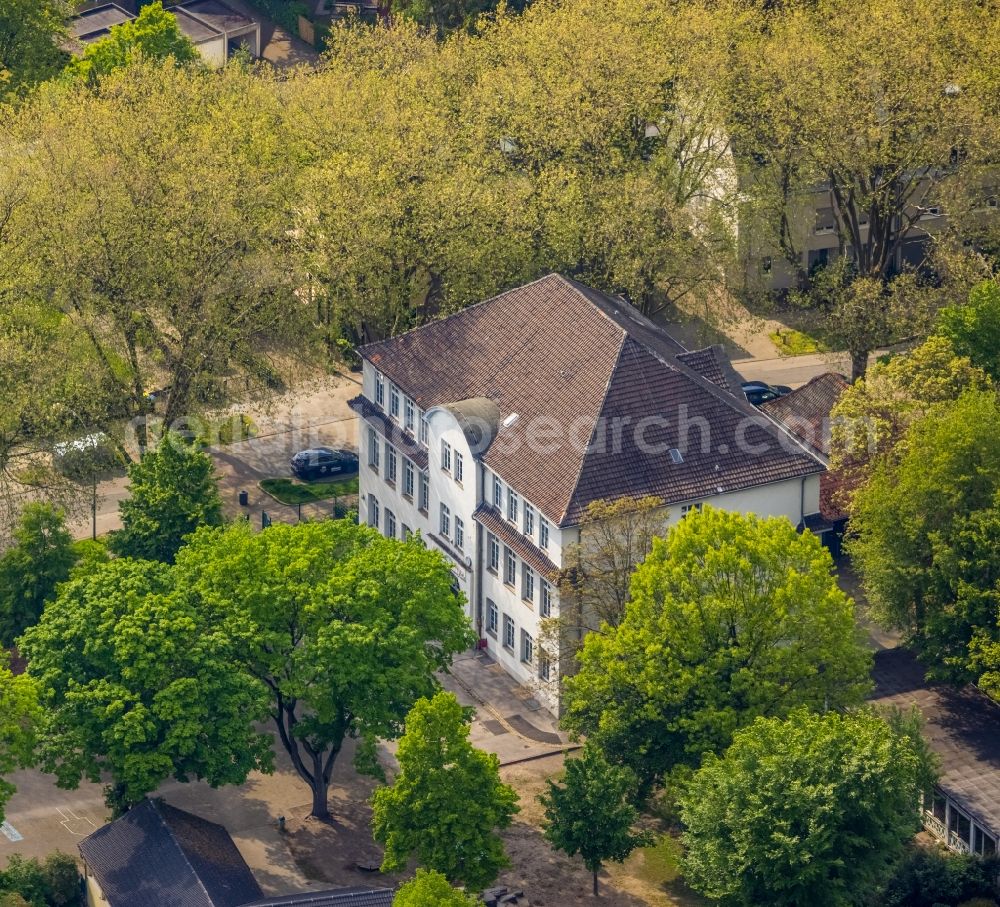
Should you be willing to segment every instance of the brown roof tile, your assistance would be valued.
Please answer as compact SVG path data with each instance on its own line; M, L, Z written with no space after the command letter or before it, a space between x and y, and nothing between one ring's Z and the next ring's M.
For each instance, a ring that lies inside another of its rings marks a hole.
M845 389L850 386L848 381L838 373L827 372L813 378L808 383L786 395L762 405L761 409L784 426L812 449L825 457L829 455L829 420L831 411Z
M404 457L408 457L421 471L428 468L428 452L410 433L397 426L375 403L360 395L348 401L348 406L393 443Z
M473 514L474 519L490 532L497 536L502 543L513 550L516 554L538 573L554 581L558 579L560 570L544 553L515 529L505 520L497 509L489 505L481 504Z
M482 460L558 525L574 524L592 499L656 494L673 503L816 473L823 466L727 386L732 380L716 353L688 352L674 339L627 304L557 275L548 276L392 339L365 346L359 352L424 409L480 396L496 402L504 422ZM672 460L666 448L682 449L683 463ZM739 443L741 436L756 452Z

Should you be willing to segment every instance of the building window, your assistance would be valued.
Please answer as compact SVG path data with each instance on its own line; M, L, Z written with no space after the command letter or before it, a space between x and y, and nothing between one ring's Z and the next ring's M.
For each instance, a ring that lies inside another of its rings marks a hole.
M375 399L378 406L384 410L385 406L385 383L384 378L380 373L376 373L375 380Z
M505 561L504 582L512 587L516 584L517 561L515 554L510 548L504 547Z
M495 637L497 633L499 624L499 612L496 604L492 599L487 599L487 632Z
M500 546L497 538L493 533L488 533L487 538L487 549L488 557L487 566L489 571L495 574L499 573L500 551Z
M505 647L513 651L515 644L515 627L514 622L506 613L503 617L503 643Z
M419 494L418 509L426 514L429 509L429 479L427 473L422 471L419 476Z
M539 679L545 682L549 682L551 679L551 662L544 650L539 650L538 667L538 675Z
M533 603L534 599L535 572L526 564L522 564L522 599Z
M368 521L368 525L374 528L379 528L380 524L379 502L374 495L369 495Z
M412 537L413 533L411 527L404 523L401 527L401 536L402 540L407 541Z
M508 497L507 518L516 525L518 516L519 504L518 496L512 489L508 488Z
M462 454L455 450L454 457L454 477L456 482L460 484L463 482L464 474L464 463Z
M461 551L464 547L464 523L460 517L456 516L454 522L454 545Z
M544 550L548 548L549 542L549 524L545 517L539 517L539 546Z
M451 446L446 441L442 439L441 444L441 469L450 473L452 466Z
M388 538L396 538L396 531L397 527L396 518L393 512L387 509L385 512L385 533Z
M534 659L534 640L523 628L521 631L521 661L526 664L531 665Z
M973 852L981 856L988 857L994 855L997 851L997 844L996 840L977 825L974 827L974 841Z
M550 584L547 580L543 579L540 582L540 591L541 595L539 612L541 617L546 618L551 616L552 606L552 588Z
M440 534L446 538L450 536L450 509L443 502L440 506Z
M395 447L387 442L385 447L387 467L386 470L386 481L393 484L395 483L397 476L397 455Z
M404 457L403 468L403 495L412 500L414 489L414 465L409 459Z
M503 487L499 478L494 475L493 482L493 503L496 508L502 512L503 506Z
M426 417L421 415L419 429L419 442L426 447L428 439L428 423Z
M400 394L399 390L394 384L390 384L390 413L392 417L398 421L400 413Z
M369 460L369 464L372 469L378 472L380 465L380 443L379 438L374 428L369 428L368 432Z
M686 504L682 505L680 511L682 519L693 512L701 511L703 505L700 501L696 503Z
M404 426L406 430L412 433L415 425L415 410L413 402L410 398L404 396Z
M534 508L525 501L523 511L523 531L526 536L532 536L534 531Z

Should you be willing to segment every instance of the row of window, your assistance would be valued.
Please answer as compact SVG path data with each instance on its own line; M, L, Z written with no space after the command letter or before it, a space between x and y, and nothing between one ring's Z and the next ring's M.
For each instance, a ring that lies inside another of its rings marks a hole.
M447 441L443 439L441 441L441 467L443 471L451 475L456 482L460 485L464 482L464 459L461 452L453 449Z
M414 434L419 423L419 441L426 446L427 440L427 422L412 399L402 393L394 383L388 381L388 391L389 403L386 407L386 379L381 373L375 373L375 401L382 410L388 412L390 416L408 432Z
M415 475L418 475L418 497L417 506L420 511L427 513L429 506L429 478L426 472L416 470L414 463L409 458L402 456L402 495L412 501L414 496ZM383 478L389 484L395 486L398 478L398 452L393 445L386 441L384 447L385 468ZM383 445L379 435L374 428L369 428L368 444L369 466L378 474L381 470L381 466Z
M500 576L502 567L503 583L512 588L516 588L518 576L518 558L511 548L501 544L495 533L487 533L487 569L495 575ZM521 597L525 602L534 603L535 599L536 573L527 563L522 561L520 573L521 585ZM541 617L550 617L552 610L552 586L546 579L541 578L538 585L540 590L539 613Z
M536 665L536 648L534 639L523 627L520 632L520 643L519 656L522 663L529 666ZM502 616L502 646L513 653L517 639L517 631L514 619L505 613ZM492 599L487 599L487 632L496 639L500 630L501 615L497 605ZM551 662L543 649L537 652L537 665L538 677L544 681L550 681L552 674Z
M464 550L464 523L461 517L455 515L453 521L450 509L443 501L440 505L440 520L439 527L440 533L445 539L450 539L458 550Z
M381 531L386 537L407 540L412 534L412 529L404 523L400 526L399 534L397 537L397 520L395 514L389 508L382 509L378 500L374 495L370 493L368 505L368 525Z
M511 488L505 485L499 477L494 475L492 479L492 505L526 536L535 540L536 525L537 521L537 544L542 550L547 550L549 546L550 523L539 511L536 521L536 510L529 502L521 500L518 494Z

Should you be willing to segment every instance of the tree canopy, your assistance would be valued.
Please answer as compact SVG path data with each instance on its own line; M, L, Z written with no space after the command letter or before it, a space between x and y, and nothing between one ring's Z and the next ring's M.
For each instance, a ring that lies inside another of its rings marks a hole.
M66 56L58 45L67 35L67 23L71 10L70 4L64 0L4 0L0 5L0 102L22 95L30 88L57 74L65 62Z
M638 811L633 803L636 791L636 778L629 769L609 764L598 748L589 744L584 746L582 754L565 762L565 776L562 784L549 780L547 793L540 798L545 811L547 825L544 830L545 837L553 846L571 856L580 855L586 867L592 874L594 896L598 896L598 878L603 863L608 860L621 863L638 847L651 842L647 835L633 830L638 818Z
M695 890L728 905L794 907L807 903L825 907L848 907L876 890L919 827L917 802L933 781L933 765L914 718L897 717L891 725L870 710L818 715L799 709L784 719L760 718L734 735L733 742L722 757L709 754L681 795L685 878Z
M31 678L25 675L14 675L10 670L7 656L4 652L0 658L0 821L2 821L6 804L15 791L14 786L3 777L17 769L30 767L34 759L35 732L41 716L36 687Z
M114 70L126 67L133 59L143 57L153 60L172 60L178 64L189 63L198 59L198 53L193 43L180 30L175 16L164 8L160 0L142 6L136 18L111 27L107 36L87 46L82 56L72 61L65 70L68 77L86 81L94 81Z
M399 887L393 901L393 907L474 907L482 902L477 898L453 888L445 877L441 873L418 868L415 878Z
M14 545L0 556L0 645L11 646L26 628L37 622L46 603L53 598L58 584L69 578L71 568L77 559L72 538L65 526L64 515L49 504L35 503L25 507L19 522L13 533Z
M958 355L968 358L973 365L983 370L995 381L1000 381L1000 283L994 280L984 282L973 289L966 304L945 307L938 314L936 332L949 340Z
M903 630L935 675L962 682L975 678L975 667L970 661L969 644L976 636L979 648L998 638L996 619L1000 590L997 542L1000 523L1000 405L994 392L969 390L950 405L938 407L910 427L897 462L882 463L855 496L849 549L858 567L873 614L882 624Z
M835 708L861 702L867 690L870 659L854 621L853 604L836 585L829 553L811 533L798 533L786 518L762 518L706 508L674 524L665 540L656 539L651 553L634 574L624 621L587 637L579 656L580 671L565 680L563 726L599 745L612 762L632 767L645 791L678 767L697 765L703 753L723 751L735 731L760 716L782 716L799 706Z
M441 554L427 549L418 537L403 543L347 520L276 526L256 534L246 523L196 533L176 558L180 585L198 596L207 612L225 615L242 660L242 668L267 688L270 698L269 712L297 773L313 790L312 816L328 818L327 793L333 767L346 739L361 738L362 767L371 770L375 738L392 739L402 732L404 719L417 698L432 695L439 685L435 673L449 666L452 657L475 641L461 601L451 589L451 571Z
M441 873L449 882L460 883L478 892L495 881L500 870L510 865L498 833L509 826L518 809L516 791L500 781L498 756L475 749L468 740L470 716L453 695L442 690L429 699L419 699L406 718L406 730L400 740L397 755L400 770L392 785L377 789L372 798L374 835L385 847L383 871L402 869L413 856L421 866Z
M269 770L272 764L271 737L258 731L255 725L268 714L265 685L242 670L236 645L240 633L227 618L204 608L166 564L121 558L102 565L62 586L57 599L20 641L32 677L37 682L44 711L37 750L40 767L56 776L59 786L73 788L84 778L96 782L109 775L108 800L117 813L136 803L170 777L203 779L213 786L242 783L252 769Z
M166 562L172 562L186 537L201 526L213 526L222 524L222 508L212 458L177 434L167 434L155 450L148 452L139 462L129 466L129 496L120 502L119 509L123 526L111 534L110 544L113 551L124 556Z

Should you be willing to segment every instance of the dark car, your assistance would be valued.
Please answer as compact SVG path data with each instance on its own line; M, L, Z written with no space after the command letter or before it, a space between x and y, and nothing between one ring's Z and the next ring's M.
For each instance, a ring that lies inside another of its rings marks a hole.
M791 388L783 385L772 385L759 381L747 381L740 385L748 401L755 406L759 406L783 396L791 392Z
M337 475L354 473L358 471L358 457L354 452L343 449L334 449L323 447L318 447L298 452L292 458L290 464L292 473L299 478L305 480Z

